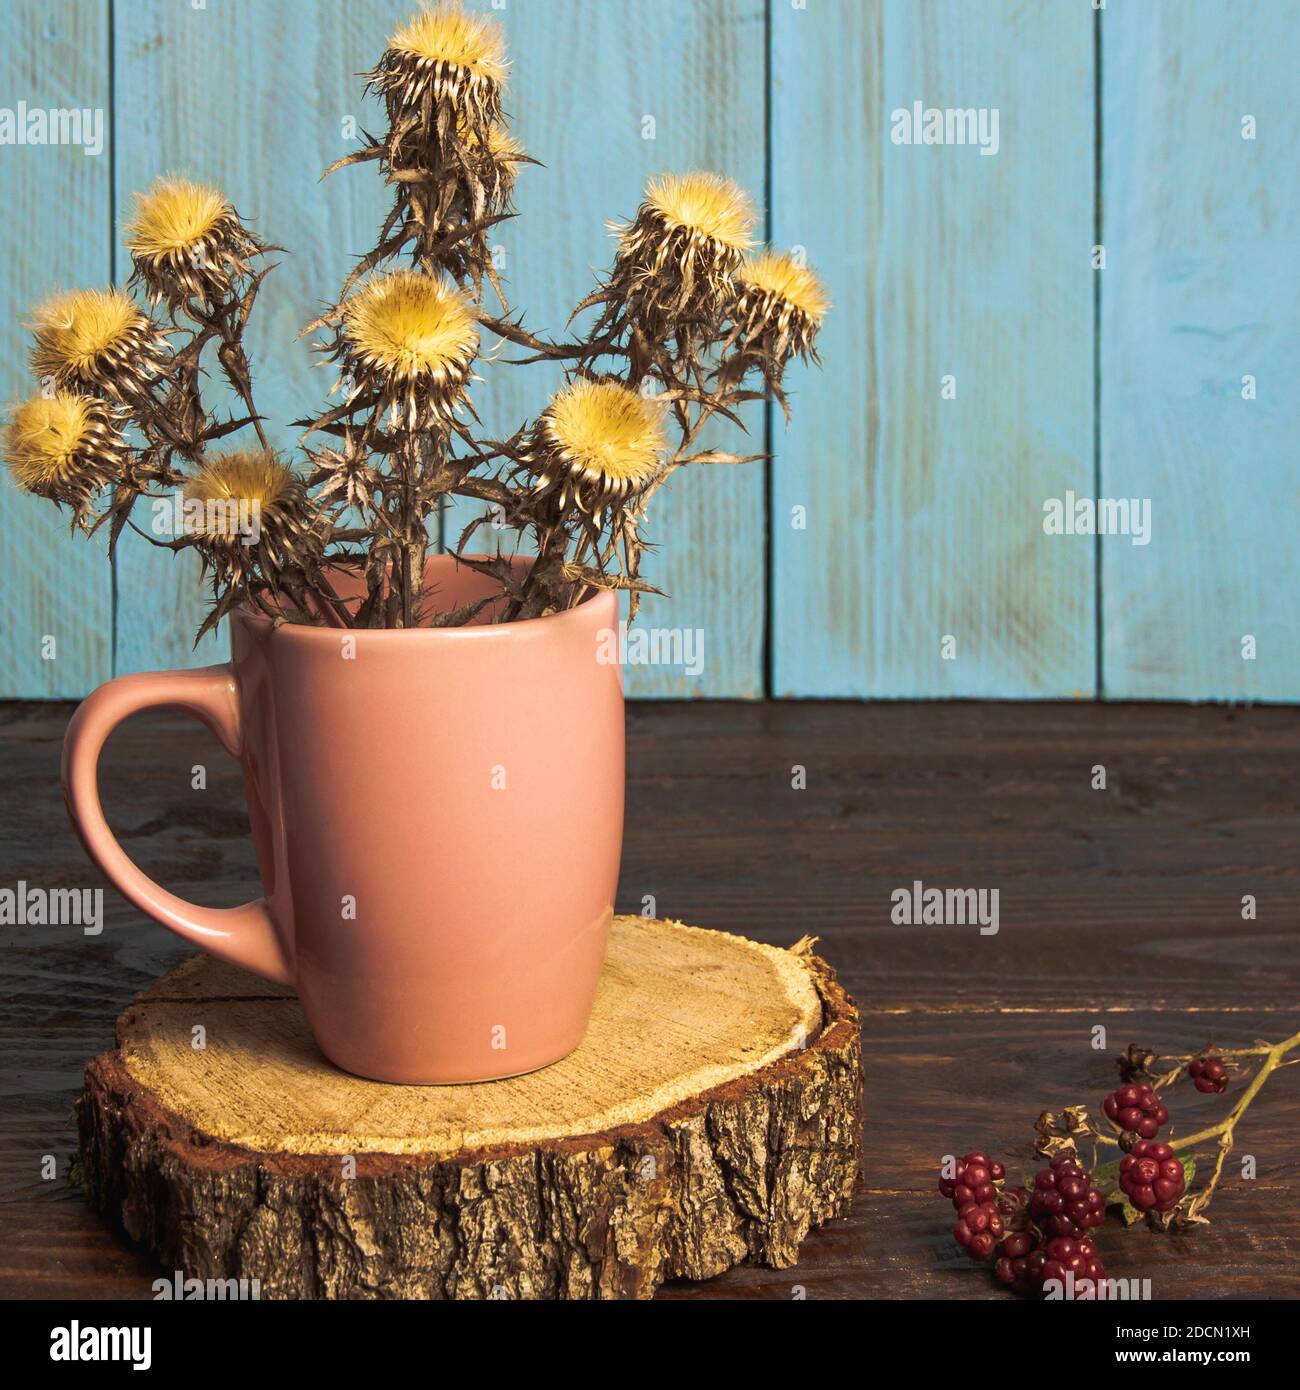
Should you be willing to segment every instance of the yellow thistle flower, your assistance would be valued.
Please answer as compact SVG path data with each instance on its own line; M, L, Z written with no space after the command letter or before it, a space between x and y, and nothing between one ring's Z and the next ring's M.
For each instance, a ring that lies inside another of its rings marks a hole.
M252 448L210 457L186 486L184 495L186 524L197 537L201 550L222 575L240 583L254 557L269 576L288 566L302 566L318 553L319 538L309 526L303 482L291 467L271 452Z
M504 82L508 69L503 32L499 24L482 16L468 15L458 5L444 4L434 8L427 8L407 21L392 34L388 46L390 50L423 62L447 64L499 83Z
M787 255L768 250L743 262L736 276L743 289L753 291L760 295L780 300L815 326L820 327L830 306L823 288L813 272Z
M733 326L726 345L740 349L734 368L737 376L754 366L762 373L768 388L778 395L784 368L793 355L816 361L815 341L830 306L824 290L814 273L791 257L769 250L746 260L737 271L732 316Z
M186 251L214 234L230 211L230 205L218 189L181 177L169 177L157 180L148 194L137 194L135 214L128 228L128 246L134 256L157 257Z
M446 423L463 393L479 344L475 315L466 299L446 281L407 269L375 276L345 304L337 352L353 382L353 396L373 397L380 413L403 417L409 429Z
M443 281L409 270L400 270L373 279L349 303L345 310L345 332L355 352L391 375L404 379L444 373L458 364L467 364L477 350L478 336L472 311L460 294Z
M563 508L572 500L584 511L594 514L611 505L619 505L654 479L665 444L660 405L619 382L577 379L556 394L539 420L527 458L528 469L545 480L540 492L558 490Z
M435 138L437 125L432 110L444 102L479 129L500 118L500 100L508 69L502 28L496 21L466 13L458 3L446 3L422 11L393 33L377 67L367 75L368 86L383 95L391 128L402 126L415 116L425 137ZM418 130L413 136L416 146L424 143Z
M36 343L32 356L32 369L42 380L51 379L57 386L86 391L117 400L139 398L165 367L165 343L155 324L123 290L113 288L106 290L79 290L58 294L37 308L30 323Z
M135 277L146 284L154 302L165 298L172 309L188 297L208 302L231 295L234 280L249 272L249 258L266 249L243 225L233 207L218 189L183 177L158 178L147 194L137 194L134 215L126 229L126 243L133 260Z
M604 298L615 308L611 312L624 314L651 344L682 333L708 339L734 292L731 277L749 245L756 216L751 200L733 181L714 174L694 173L683 175L666 175L648 182L643 202L631 224L612 227L620 239L614 267Z
M645 201L669 227L680 227L740 253L752 246L751 233L756 221L756 214L749 196L733 181L717 174L696 172L684 175L664 175L647 183Z
M270 511L293 493L297 479L292 469L273 454L260 450L239 450L209 458L187 485L185 491L186 499L200 502L243 503ZM213 510L212 534L229 536L233 531Z
M72 507L79 522L89 513L95 495L125 475L130 463L130 450L113 421L109 405L94 398L60 390L51 395L38 395L21 404L13 412L4 434L4 452L13 480L26 491Z

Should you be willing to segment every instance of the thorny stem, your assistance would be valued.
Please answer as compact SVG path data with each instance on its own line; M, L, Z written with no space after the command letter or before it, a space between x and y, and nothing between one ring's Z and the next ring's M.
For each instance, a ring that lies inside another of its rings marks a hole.
M354 627L351 613L347 610L345 602L339 595L323 572L317 572L314 579L319 595L325 601L319 605L320 613L332 627Z
M237 304L233 301L228 301L217 306L211 319L198 315L199 321L217 330L222 342L222 348L218 353L219 362L228 381L240 396L250 416L262 448L268 453L272 451L270 443L254 403L248 359L242 345L242 334L231 320Z
M534 591L547 576L557 562L562 563L567 537L557 508L553 505L547 508L548 516L534 521L534 528L537 538L537 555L517 595L512 601L507 611L506 620L512 621L525 611L529 602L535 599Z
M269 605L259 588L250 586L249 595L255 604L263 613L274 621L279 622L283 621L283 613Z

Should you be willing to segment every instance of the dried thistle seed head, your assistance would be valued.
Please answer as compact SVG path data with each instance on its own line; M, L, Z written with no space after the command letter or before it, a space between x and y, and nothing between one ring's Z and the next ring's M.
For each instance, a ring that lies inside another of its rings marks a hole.
M634 221L625 227L613 227L620 239L609 290L626 304L629 316L650 340L659 341L680 324L712 323L732 295L732 275L749 246L756 215L749 197L731 180L710 172L665 176L650 181Z
M179 176L159 178L146 194L137 194L134 216L126 228L126 240L134 265L133 281L143 281L154 303L164 299L172 311L187 299L207 304L231 297L236 281L250 272L250 258L267 249L243 224L232 206L218 189Z
M815 273L789 256L769 250L744 260L735 274L736 296L733 315L741 348L771 359L778 372L792 355L815 356L815 341L830 304Z
M659 457L666 446L662 426L662 405L619 382L577 379L555 395L539 419L525 454L525 466L542 480L538 494L558 494L562 510L572 504L592 516L609 507L617 508L648 485L658 471Z
M373 402L379 415L390 415L411 429L446 425L463 397L480 341L475 318L468 301L446 281L408 269L377 275L359 289L344 306L336 353L353 383L351 397Z
M410 124L425 135L436 135L438 109L443 107L482 129L500 116L501 94L508 72L502 26L486 17L467 14L458 3L444 3L419 12L394 32L378 65L368 76L368 86L383 94L395 141L402 144Z
M272 453L262 450L237 450L209 458L185 487L186 521L204 553L222 574L243 574L254 557L271 574L289 567L302 567L317 556L320 538L311 524L303 484L292 468Z
M35 341L31 360L34 373L57 386L118 401L140 400L166 368L166 342L155 324L122 289L112 288L105 290L78 290L56 295L34 310L31 326Z
M395 30L389 41L388 50L416 61L431 64L439 63L471 73L478 78L504 84L508 69L503 32L499 23L481 16L467 14L459 3L445 3L425 8Z
M37 395L15 408L4 434L4 453L13 479L24 490L73 508L78 522L84 525L97 494L129 474L132 453L115 423L109 404L91 397L61 390L49 396Z
M258 513L263 521L280 509L295 504L298 480L292 469L273 454L262 450L237 450L208 458L185 487L185 500L205 504L202 514L195 508L195 524L200 534L215 542L239 543L247 534L239 528L239 504L243 504L247 513Z
M748 195L731 179L713 173L698 172L685 175L664 175L647 183L646 204L664 225L688 231L721 247L742 254L752 243L751 233L757 216Z

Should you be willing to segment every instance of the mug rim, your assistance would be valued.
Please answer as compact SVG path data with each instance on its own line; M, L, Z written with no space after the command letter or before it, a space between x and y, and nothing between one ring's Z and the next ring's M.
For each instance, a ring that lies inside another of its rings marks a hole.
M538 626L577 622L580 615L587 617L590 606L605 599L618 611L617 591L598 588L574 607L558 612L506 623L488 623L455 627L382 628L335 627L331 625L283 622L277 625L268 617L245 601L232 610L230 617L251 628L273 629L277 639L337 641L340 636L363 637L368 641L419 640L513 640L526 632L536 630ZM456 555L441 555L428 558L457 560ZM488 559L496 557L472 554L471 559ZM531 560L536 557L524 556L513 559Z

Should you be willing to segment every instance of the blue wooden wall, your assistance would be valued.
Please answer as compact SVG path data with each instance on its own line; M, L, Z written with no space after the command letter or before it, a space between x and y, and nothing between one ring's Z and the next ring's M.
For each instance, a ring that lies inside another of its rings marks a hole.
M508 104L520 139L548 167L520 174L520 218L500 231L507 277L531 327L557 329L612 252L605 220L631 214L649 172L722 167L755 191L775 242L804 248L835 303L823 339L824 369L793 373L795 423L756 409L747 423L773 450L770 467L708 469L678 481L655 510L648 572L670 595L645 606L646 625L703 629L705 664L698 679L671 667L629 670L635 695L1300 699L1300 390L1300 199L1295 6L1288 0L1036 0L496 0L515 60ZM308 411L329 383L295 335L370 241L385 200L371 169L317 178L349 145L347 118L374 122L357 80L411 0L4 0L0 105L102 107L109 127L106 151L0 146L0 367L5 401L25 393L23 315L51 289L126 277L118 230L135 191L168 170L217 181L262 233L292 251L261 295L251 342L261 408L282 423ZM222 659L221 637L190 650L202 603L195 565L128 542L112 580L98 547L71 540L50 507L0 490L0 697L77 696L115 672ZM1069 495L1136 499L1150 507L1151 541L1044 533L1043 504ZM997 110L999 149L895 143L896 110L926 107ZM508 426L535 412L553 382L545 369L486 368L476 397L489 424Z

